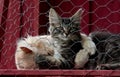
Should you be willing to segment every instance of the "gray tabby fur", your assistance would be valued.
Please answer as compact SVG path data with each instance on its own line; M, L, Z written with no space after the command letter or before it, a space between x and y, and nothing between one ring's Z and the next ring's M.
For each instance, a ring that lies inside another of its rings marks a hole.
M54 9L51 8L49 14L49 25L50 23L49 31L52 39L53 45L54 54L53 56L38 55L36 57L36 62L41 69L41 67L43 68L56 69L54 68L65 69L69 69L74 68L75 65L75 68L80 68L84 66L83 64L85 64L87 62L86 58L87 60L89 57L88 53L89 54L91 55L95 53L95 46L91 39L87 39L88 37L86 35L82 34L80 34L80 24L81 16L83 12L82 8L81 10L80 8L73 16L66 18L61 18ZM85 56L83 60L82 57L84 56L79 53L81 52L84 54L85 51ZM93 47L93 49L89 49L91 48ZM80 63L84 63L82 64Z
M84 49L83 48L81 44L81 39L79 23L80 23L80 18L83 12L82 8L81 10L80 8L72 17L68 18L62 18L58 15L54 9L50 9L49 16L49 21L50 25L49 30L50 34L54 41L53 40L54 52L54 56L46 56L38 55L36 59L36 63L41 67L42 65L49 68L61 68L63 69L68 68L66 69L73 68L74 66L74 60L77 53L80 49ZM46 66L44 65L42 64L46 64ZM50 64L51 66L48 65ZM52 58L52 62L51 60ZM44 59L44 63L43 61Z

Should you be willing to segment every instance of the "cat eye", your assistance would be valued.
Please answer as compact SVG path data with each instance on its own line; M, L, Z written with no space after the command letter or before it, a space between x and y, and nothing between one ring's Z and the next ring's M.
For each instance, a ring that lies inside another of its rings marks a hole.
M73 27L70 29L70 33L73 33L79 31L79 28Z
M58 34L62 32L62 28L58 28L60 27L56 28L55 28L53 32L55 33L53 34Z
M80 26L80 23L74 23L73 26L77 26L76 27Z
M50 23L50 25L55 26L55 24L54 23Z
M60 27L60 23L49 23L50 25L56 27Z

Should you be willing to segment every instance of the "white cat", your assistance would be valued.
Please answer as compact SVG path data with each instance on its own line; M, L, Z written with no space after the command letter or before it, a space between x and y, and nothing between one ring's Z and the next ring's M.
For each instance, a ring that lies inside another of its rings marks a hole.
M22 70L27 69L38 69L38 67L35 62L34 58L36 57L34 56L39 54L46 55L53 55L54 53L52 47L51 43L52 44L50 40L51 40L51 36L47 35L43 35L45 36L29 36L26 38L24 38L20 39L17 43L17 47L15 55L15 60L17 69L21 70L22 68Z

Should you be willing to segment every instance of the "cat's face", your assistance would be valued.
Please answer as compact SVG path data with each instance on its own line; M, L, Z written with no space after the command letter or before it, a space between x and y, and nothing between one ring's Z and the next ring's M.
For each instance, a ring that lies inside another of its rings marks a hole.
M75 35L79 33L80 29L80 22L81 16L83 12L82 8L81 10L80 8L72 17L66 18L62 18L58 15L54 9L50 9L49 16L49 22L50 24L49 31L52 36L52 37L62 40L68 40L74 37Z

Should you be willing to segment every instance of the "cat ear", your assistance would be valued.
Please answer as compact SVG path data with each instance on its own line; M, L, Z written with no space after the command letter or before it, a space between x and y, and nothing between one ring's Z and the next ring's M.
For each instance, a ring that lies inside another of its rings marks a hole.
M82 15L84 11L81 7L71 18L73 22L79 23Z
M52 24L56 24L60 23L60 17L57 13L52 7L49 12L49 23Z
M26 47L20 47L22 51L24 51L26 53L32 53L32 50Z

